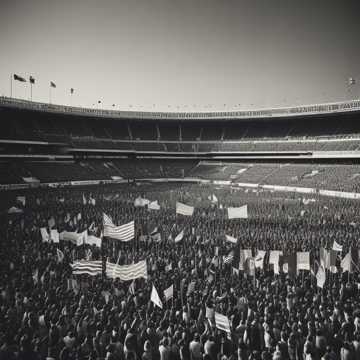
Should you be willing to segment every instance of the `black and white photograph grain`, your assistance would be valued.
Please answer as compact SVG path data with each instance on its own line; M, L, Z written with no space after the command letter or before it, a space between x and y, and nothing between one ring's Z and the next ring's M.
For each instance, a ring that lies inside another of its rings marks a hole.
M360 360L360 1L286 0L0 0L0 360Z

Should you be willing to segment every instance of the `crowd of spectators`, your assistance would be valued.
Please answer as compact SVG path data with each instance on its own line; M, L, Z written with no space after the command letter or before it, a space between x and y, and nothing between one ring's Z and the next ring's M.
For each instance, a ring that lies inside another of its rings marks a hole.
M331 248L334 240L343 246L342 258L351 248L358 248L360 236L360 206L358 201L316 198L308 202L301 198L257 190L251 191L216 188L212 186L190 185L185 186L156 184L144 186L127 185L73 189L34 190L24 193L26 201L21 213L13 214L2 213L0 225L0 359L145 359L174 360L178 359L299 360L360 360L360 307L358 267L351 274L342 272L338 265L336 272L327 272L324 288L317 287L316 279L309 270L294 276L281 272L277 275L268 262L252 276L246 272L239 271L236 253L232 263L222 261L230 252L250 248L255 256L257 250L281 250L285 255L300 251L310 251L312 267L316 268L320 247ZM39 228L48 226L48 219L53 218L58 231L88 231L101 237L103 213L110 215L117 226L135 219L135 239L128 243L104 238L101 247L77 246L69 242L42 242ZM122 265L147 259L148 278L127 282L109 279L105 276L73 276L70 263L89 256L93 260L104 259ZM218 329L207 315L209 309L228 316L232 332L227 333ZM248 204L249 219L228 220L227 207ZM185 217L175 213L176 200L196 207L193 216ZM133 206L137 196L160 202L161 210ZM150 301L150 293L154 285L164 304L162 310ZM166 302L162 292L171 285L175 286L173 298ZM150 235L156 227L162 238L160 242L153 240ZM175 243L173 238L184 229L183 241ZM237 245L225 240L225 234L237 238ZM215 203L208 199L213 193L219 200ZM57 249L63 251L64 259L59 260ZM83 201L95 198L95 205ZM15 200L16 194L6 193ZM194 284L191 292L188 284Z

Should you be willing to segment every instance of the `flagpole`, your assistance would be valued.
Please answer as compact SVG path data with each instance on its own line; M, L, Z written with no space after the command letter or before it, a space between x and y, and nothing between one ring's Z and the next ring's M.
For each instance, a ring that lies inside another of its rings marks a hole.
M51 105L51 86L50 84L49 91L49 102Z
M11 74L10 77L10 96L12 99L13 87L13 74Z

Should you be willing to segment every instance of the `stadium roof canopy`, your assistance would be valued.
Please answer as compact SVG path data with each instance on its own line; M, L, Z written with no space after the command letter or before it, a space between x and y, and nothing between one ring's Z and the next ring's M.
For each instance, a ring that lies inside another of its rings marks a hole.
M27 110L83 116L100 117L126 119L133 119L174 120L183 120L190 119L195 120L247 119L276 118L318 115L340 113L356 112L360 110L360 100L321 104L305 105L293 107L236 111L228 112L154 112L124 111L108 110L67 106L35 102L5 97L0 97L0 107L6 107Z

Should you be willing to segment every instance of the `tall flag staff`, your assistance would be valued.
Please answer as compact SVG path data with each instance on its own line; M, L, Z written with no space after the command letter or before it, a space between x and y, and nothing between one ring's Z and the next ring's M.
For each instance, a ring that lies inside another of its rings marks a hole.
M29 77L30 89L30 96L31 94L30 98L32 102L32 85L36 84L35 83L35 78L32 76Z
M49 94L49 102L51 105L52 99L51 94L51 90L52 88L56 88L56 84L52 81L50 81Z

